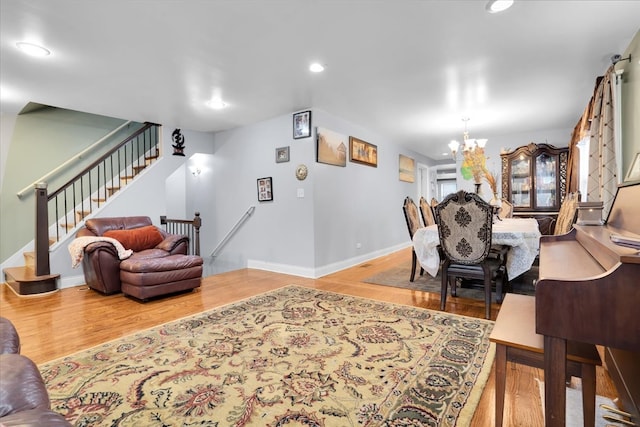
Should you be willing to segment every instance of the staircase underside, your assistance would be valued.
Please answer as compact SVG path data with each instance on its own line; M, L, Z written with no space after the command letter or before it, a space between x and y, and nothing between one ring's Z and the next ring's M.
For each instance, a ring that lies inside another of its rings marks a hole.
M21 267L15 267L7 268L3 270L6 282L14 291L17 295L34 295L57 290L57 279L61 276L58 274L52 274L40 276L37 276L33 267L29 266L23 266Z

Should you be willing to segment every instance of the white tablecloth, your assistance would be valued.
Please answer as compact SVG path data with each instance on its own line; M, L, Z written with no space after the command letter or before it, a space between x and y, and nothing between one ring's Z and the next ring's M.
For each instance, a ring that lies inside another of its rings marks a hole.
M538 222L533 218L506 218L501 221L496 219L492 228L492 245L506 245L510 246L506 264L509 279L517 277L530 269L539 251L539 242L541 234L538 227ZM413 244L419 263L431 276L435 277L439 269L440 260L437 248L439 241L437 226L432 225L417 230L413 238Z

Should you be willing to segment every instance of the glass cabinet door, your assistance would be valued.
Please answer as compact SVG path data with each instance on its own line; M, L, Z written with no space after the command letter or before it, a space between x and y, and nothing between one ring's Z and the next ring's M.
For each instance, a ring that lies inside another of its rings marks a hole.
M545 153L536 156L535 171L535 206L541 208L554 208L558 206L556 190L557 186L557 162L556 157Z
M512 161L511 172L511 200L514 207L531 207L531 199L530 195L531 183L531 158L526 155Z

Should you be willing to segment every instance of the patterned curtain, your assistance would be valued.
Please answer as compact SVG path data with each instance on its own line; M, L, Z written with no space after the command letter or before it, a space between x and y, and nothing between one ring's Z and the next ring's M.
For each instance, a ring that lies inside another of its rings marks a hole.
M606 218L611 207L618 186L615 146L613 90L611 75L613 71L613 65L607 71L597 88L593 100L590 130L590 147L588 188L587 201L602 201L604 206L602 218Z

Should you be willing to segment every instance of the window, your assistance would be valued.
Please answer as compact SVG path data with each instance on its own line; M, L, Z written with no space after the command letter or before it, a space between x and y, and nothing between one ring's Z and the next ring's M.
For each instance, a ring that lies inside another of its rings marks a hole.
M589 156L590 142L590 138L588 135L578 142L577 146L579 149L579 191L581 195L581 201L588 201L587 194L588 196L588 187L589 165Z

